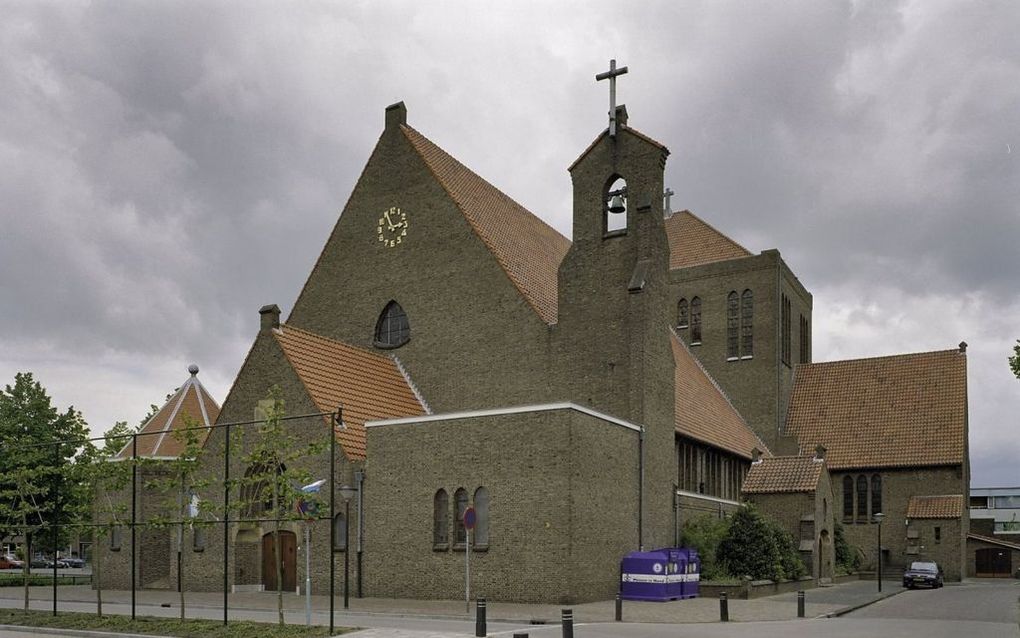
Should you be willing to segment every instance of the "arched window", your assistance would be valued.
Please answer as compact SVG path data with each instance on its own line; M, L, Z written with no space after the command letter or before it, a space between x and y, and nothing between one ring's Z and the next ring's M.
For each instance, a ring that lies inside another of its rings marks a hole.
M681 298L678 303L677 310L677 329L689 328L689 310L687 298Z
M455 521L456 525L455 532L455 544L464 545L466 542L466 529L464 523L464 515L468 505L469 496L466 490L462 488L458 488L455 493L454 497L455 505Z
M877 473L871 477L871 507L872 515L882 512L882 495L881 478Z
M604 200L603 230L605 234L625 232L627 228L627 218L628 214L626 181L621 177L615 176L610 179L605 191Z
M701 298L696 296L691 299L690 310L691 344L700 344L702 339L701 324Z
M868 499L868 479L863 475L859 475L856 480L857 494L857 508L856 521L865 523L869 522Z
M436 548L446 548L449 543L449 498L445 489L439 489L434 496L433 511L433 543Z
M382 348L398 348L409 341L410 331L408 317L400 305L395 301L391 300L385 307L379 317L375 329L374 346Z
M727 301L727 360L735 360L739 358L739 334L740 308L738 295L735 291L731 291L728 296Z
M473 500L473 504L476 514L476 522L474 536L474 546L487 547L489 542L489 496L486 488L482 487L478 487L475 491Z
M753 323L754 305L753 294L751 290L747 289L742 293L741 300L741 343L740 348L742 357L753 357Z
M337 513L333 519L334 535L334 542L333 547L334 551L346 551L347 547L347 537L348 527L343 513Z
M852 477L848 475L843 478L843 517L845 521L852 521L854 516L854 482Z

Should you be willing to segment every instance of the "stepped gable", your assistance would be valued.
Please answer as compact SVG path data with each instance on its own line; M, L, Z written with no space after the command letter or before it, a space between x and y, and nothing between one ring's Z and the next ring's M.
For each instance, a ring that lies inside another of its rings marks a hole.
M153 459L175 459L183 452L186 445L175 433L189 426L194 427L203 426L207 429L214 423L220 412L220 406L211 397L197 378L198 366L192 364L189 368L190 376L185 382L167 401L139 430L137 441L137 456ZM132 458L135 451L133 441L129 440L114 458ZM198 445L204 445L209 433L208 429L195 431Z
M782 493L813 492L817 489L824 464L824 460L809 456L784 456L764 458L752 464L741 488L742 493Z
M325 413L334 413L338 406L343 406L343 421L346 427L337 431L337 439L349 460L364 460L366 455L364 422L372 420L426 415L427 409L417 396L411 383L394 359L287 325L283 324L271 331L284 354L318 409Z
M942 351L799 365L795 369L793 386L786 422L787 433L796 436L802 450L822 444L827 450L827 461L831 470L859 468L906 467L962 464L966 462L967 384L966 355L959 349Z
M558 268L570 245L569 240L487 181L477 175L410 126L402 123L401 130L441 185L462 212L474 231L493 254L512 282L528 303L545 323L554 324L557 320L557 284Z
M701 442L724 450L746 459L752 458L752 451L756 448L768 453L767 447L747 424L718 385L678 336L672 332L671 341L675 365L675 428L678 433Z
M670 269L676 269L715 262L752 256L752 253L688 210L684 210L673 214L665 220L665 225L670 252Z
M952 519L961 518L963 511L963 495L956 495L920 496L913 496L909 499L906 517L910 519Z

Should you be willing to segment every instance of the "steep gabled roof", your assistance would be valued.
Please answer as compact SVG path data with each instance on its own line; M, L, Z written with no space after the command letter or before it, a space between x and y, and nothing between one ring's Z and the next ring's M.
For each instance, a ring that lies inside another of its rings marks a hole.
M802 449L810 449L820 444L828 449L827 462L831 469L957 465L964 463L966 451L967 379L966 355L955 349L942 351L800 365L796 367L786 423L787 432L796 436Z
M618 123L618 134L623 133L628 133L654 146L663 152L664 156L669 154L669 150L665 145L649 136L627 125L626 126L625 119ZM568 168L568 172L571 171L592 151L604 137L608 136L609 131L608 127L595 137L595 139L587 146Z
M764 458L752 464L740 491L747 493L780 493L813 492L817 489L825 463L820 459L810 456L784 456Z
M337 432L337 438L347 457L353 460L365 459L365 421L426 415L427 409L396 360L385 356L284 324L271 332L319 411L326 413L335 412L338 406L343 406L343 422L347 427Z
M913 496L909 499L906 517L910 519L950 519L961 518L963 511L963 495L955 495L921 496Z
M675 269L715 262L752 256L752 253L689 211L685 210L673 214L664 221L670 250L670 268Z
M550 324L557 321L557 282L558 268L570 245L570 241L526 209L455 159L410 126L401 125L402 131L444 189L462 212L475 232L489 249L512 282L543 321Z
M178 457L184 450L187 444L174 434L187 427L202 427L209 428L215 421L219 414L220 406L213 400L197 378L198 366L192 365L188 367L191 376L139 430L137 441L137 457L170 459ZM114 458L131 458L135 452L133 442L129 440ZM209 435L209 429L195 431L197 443L202 446Z
M767 447L746 423L714 380L676 334L672 333L671 338L675 367L675 430L683 435L747 459L751 458L754 447L767 452Z

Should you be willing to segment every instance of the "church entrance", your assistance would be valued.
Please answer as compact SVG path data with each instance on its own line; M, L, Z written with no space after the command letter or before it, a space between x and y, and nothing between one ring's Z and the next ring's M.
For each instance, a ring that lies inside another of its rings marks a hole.
M293 532L280 531L280 544L282 560L282 591L296 591L296 537ZM274 534L271 532L264 535L262 541L262 582L266 591L277 591L277 575L276 568Z
M1001 548L984 548L976 550L975 563L975 573L977 577L1009 578L1012 574L1011 555L1009 550Z

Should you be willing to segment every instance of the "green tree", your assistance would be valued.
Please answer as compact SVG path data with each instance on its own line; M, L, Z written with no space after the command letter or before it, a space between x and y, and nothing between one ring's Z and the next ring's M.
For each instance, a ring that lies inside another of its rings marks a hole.
M834 548L836 565L843 571L847 573L853 572L859 568L861 560L859 553L848 543L843 526L837 522L834 531Z
M682 528L680 542L681 546L697 549L701 564L701 579L709 581L725 579L728 575L718 559L718 551L720 543L727 535L730 525L729 520L710 515L702 515L685 522Z
M7 385L0 395L0 447L4 452L0 457L0 535L5 536L20 532L25 542L26 570L26 607L27 603L27 575L31 554L27 545L33 541L43 551L55 552L67 539L68 524L73 522L75 498L79 495L73 476L67 472L87 436L87 425L79 412L72 407L63 412L57 410L42 385L33 379L32 373L17 373L13 385Z
M1017 340L1017 344L1013 348L1014 354L1008 358L1009 364L1012 371L1015 376L1020 380L1020 340Z

